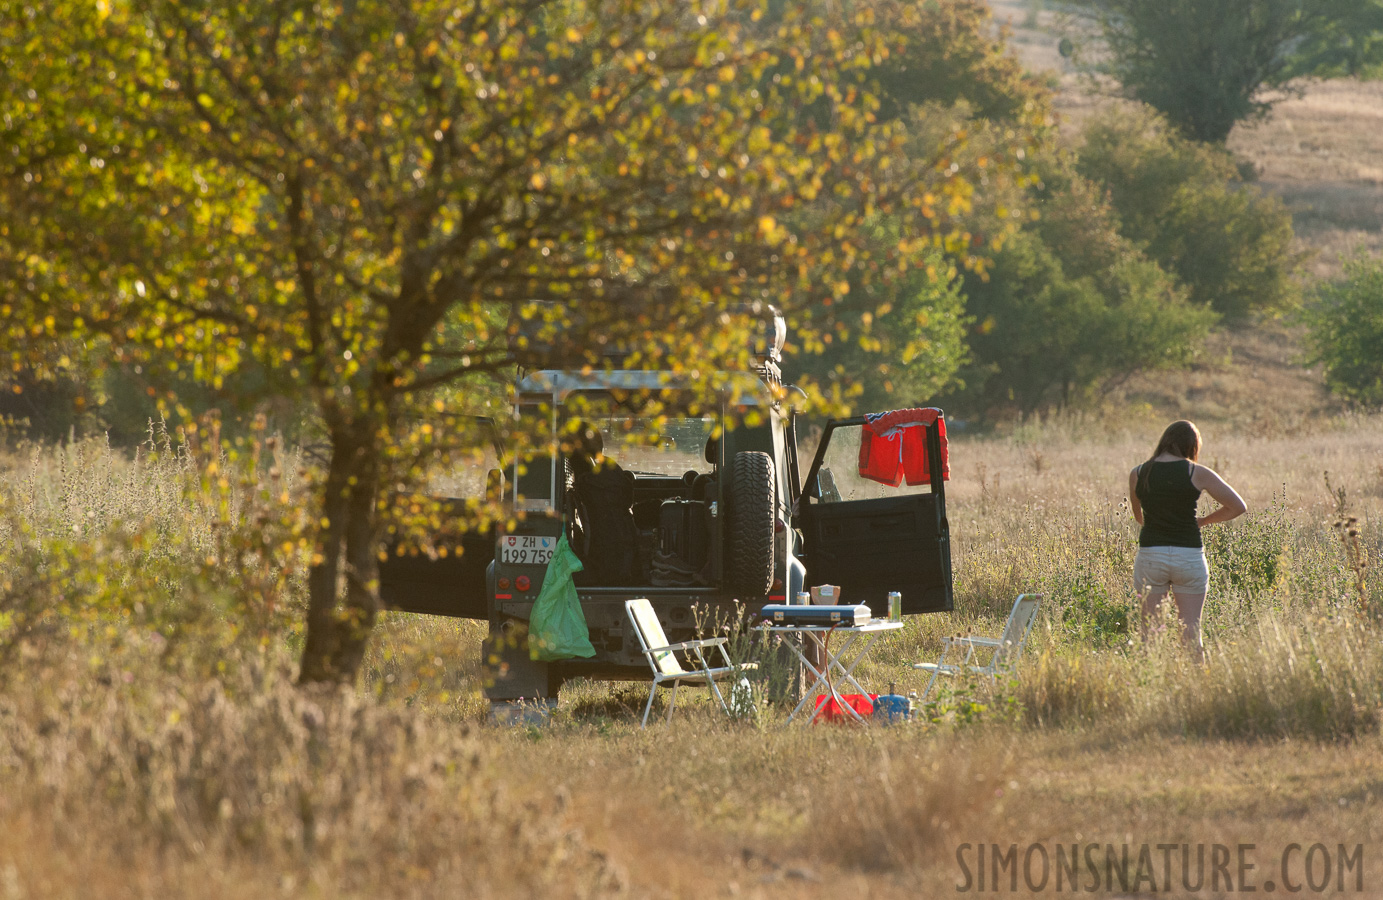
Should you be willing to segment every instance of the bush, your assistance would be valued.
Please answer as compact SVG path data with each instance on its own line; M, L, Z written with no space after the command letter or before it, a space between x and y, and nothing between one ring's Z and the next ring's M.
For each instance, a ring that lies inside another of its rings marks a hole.
M1118 223L1099 188L1073 170L1069 157L1053 157L1042 162L1042 186L1034 194L1043 214L997 252L987 272L966 274L967 311L974 319L970 346L975 364L963 375L974 402L991 412L1009 406L1027 415L1053 405L1078 405L1107 383L1140 370L1186 363L1216 318L1209 311L1189 305L1174 280L1118 233Z
M1237 601L1245 609L1252 606L1256 598L1273 590L1285 576L1289 558L1287 550L1290 534L1283 502L1275 500L1264 512L1249 515L1240 520L1207 530L1203 534L1207 559L1210 567L1212 596L1217 603Z
M969 104L975 116L991 120L1019 119L1046 105L1045 90L1035 77L1026 71L995 27L990 6L979 0L946 0L942 2L904 4L903 24L913 37L904 54L888 56L871 69L882 90L881 119L900 115L909 107L935 102L949 107L961 101Z
M1119 232L1182 282L1192 303L1210 307L1230 319L1244 319L1254 312L1278 310L1293 306L1299 297L1292 275L1301 257L1290 248L1293 238L1290 214L1281 202L1241 183L1237 164L1228 152L1176 136L1161 117L1146 108L1136 112L1114 111L1097 118L1085 131L1085 142L1079 153L1078 170L1107 192L1119 222Z
M1088 571L1059 572L1048 587L1051 601L1062 610L1062 630L1080 646L1107 646L1126 642L1130 629L1129 613L1133 606L1131 597L1115 595L1104 581Z
M1304 313L1309 328L1310 362L1324 365L1326 383L1332 391L1359 403L1371 405L1383 404L1383 262L1360 257L1347 263L1344 277L1321 286L1316 292L1315 301Z

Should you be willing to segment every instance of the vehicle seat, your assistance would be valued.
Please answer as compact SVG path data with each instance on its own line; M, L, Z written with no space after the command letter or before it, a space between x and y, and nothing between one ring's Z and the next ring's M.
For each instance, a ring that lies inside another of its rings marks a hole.
M703 459L712 466L712 471L708 473L698 473L691 482L690 499L696 501L705 501L716 479L716 467L719 455L718 439L714 438L708 439L703 452Z
M582 507L588 536L588 549L582 560L585 569L576 577L577 583L608 586L633 585L639 583L638 563L638 529L632 508L634 492L634 476L607 459L591 471L577 474L575 480L576 493Z
M583 526L583 546L576 549L585 569L576 576L577 583L606 586L621 586L639 584L638 547L638 529L633 511L634 475L624 470L612 459L603 455L603 440L599 429L581 422L570 447L564 447L573 478L577 511Z

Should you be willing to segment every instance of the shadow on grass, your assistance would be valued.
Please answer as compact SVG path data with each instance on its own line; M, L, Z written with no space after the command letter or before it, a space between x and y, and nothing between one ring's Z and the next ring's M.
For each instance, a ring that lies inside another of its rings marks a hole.
M569 703L562 703L573 721L587 723L609 721L637 723L642 715L643 706L647 702L648 686L641 684L613 687L601 692L600 685L593 682L582 686L584 690ZM651 721L654 716L666 714L666 698L660 697L655 700ZM684 692L679 692L679 706L685 701Z

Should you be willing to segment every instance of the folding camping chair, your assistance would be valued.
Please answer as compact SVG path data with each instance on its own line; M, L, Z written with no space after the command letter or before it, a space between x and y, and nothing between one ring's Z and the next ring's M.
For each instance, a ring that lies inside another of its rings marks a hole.
M931 672L931 677L920 699L925 700L939 675L953 675L968 671L974 674L984 674L994 677L1001 672L1013 670L1020 658L1028 635L1033 624L1042 594L1020 594L1016 600L1001 636L997 639L979 636L953 637L944 638L941 656L936 663L916 663L913 668ZM988 663L983 665L975 664L976 649L992 651ZM948 662L947 658L953 648L962 648L966 651L960 660Z
M672 695L667 714L669 723L675 706L677 690L682 682L708 685L722 708L729 716L730 708L713 679L718 676L757 668L755 663L732 665L725 647L728 638L722 637L669 644L658 618L649 600L645 598L626 600L625 608L642 650L651 667L654 680L640 726L645 728L657 688L667 680L673 683ZM724 666L711 667L703 654L704 649L718 646ZM677 656L679 652L688 654L689 659L694 657L697 667L695 671L685 671Z

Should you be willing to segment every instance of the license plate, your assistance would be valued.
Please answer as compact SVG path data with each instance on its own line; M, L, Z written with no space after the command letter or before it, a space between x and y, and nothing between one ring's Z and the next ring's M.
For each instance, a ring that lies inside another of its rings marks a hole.
M558 539L554 537L546 537L517 535L502 537L500 560L501 564L536 565L546 565L553 555Z

